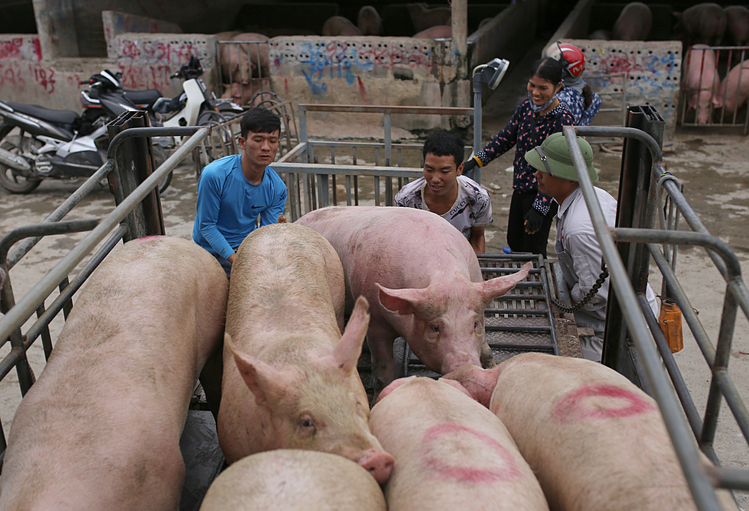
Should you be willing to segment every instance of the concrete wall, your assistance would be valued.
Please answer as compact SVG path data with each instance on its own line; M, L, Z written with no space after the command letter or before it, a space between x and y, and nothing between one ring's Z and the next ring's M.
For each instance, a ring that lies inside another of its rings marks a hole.
M115 60L118 56L115 39L119 35L127 33L161 33L178 34L184 32L177 24L142 16L132 15L116 11L102 11L102 22L107 48L107 57Z

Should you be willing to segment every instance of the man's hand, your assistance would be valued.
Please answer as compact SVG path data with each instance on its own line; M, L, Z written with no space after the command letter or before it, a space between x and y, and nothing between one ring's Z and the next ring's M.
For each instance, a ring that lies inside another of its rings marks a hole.
M231 263L232 265L234 261L236 256L236 252L232 254L226 259Z
M525 232L528 234L533 234L540 230L544 219L544 215L536 210L535 208L531 208L526 214L524 223L525 227Z
M277 222L278 223L287 223L287 218L285 214L282 214L278 217Z

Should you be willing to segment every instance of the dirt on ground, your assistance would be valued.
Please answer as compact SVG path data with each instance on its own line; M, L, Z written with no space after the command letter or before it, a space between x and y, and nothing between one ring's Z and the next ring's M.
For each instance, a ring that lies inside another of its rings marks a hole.
M683 183L686 197L709 231L725 242L735 253L744 269L749 268L749 138L734 134L703 130L678 130L665 148L664 155L668 169ZM703 249L686 247L679 250L677 274L711 340L716 343L721 326L721 316L727 285ZM13 195L0 188L0 238L16 227L40 222L76 189L80 182L46 181L30 195ZM169 235L190 239L193 224L197 191L194 163L187 161L176 169L172 184L161 197L167 231ZM482 169L482 183L491 193L495 221L486 231L487 253L499 253L506 244L507 213L512 190L512 151L497 159ZM16 299L24 294L70 250L85 235L76 234L46 238L10 273ZM501 129L525 94L526 71L536 56L532 55L513 68L483 108L484 144ZM710 374L700 350L685 325L685 348L676 357L698 410L703 414L709 388ZM727 407L723 405L715 445L718 455L726 467L749 469L749 448ZM745 402L749 395L749 324L743 314L739 313L731 347L729 372ZM604 148L596 145L594 162L600 174L598 186L617 196L621 160L620 145L610 144ZM13 415L21 399L15 372L11 372L0 384L0 420L7 436ZM321 138L381 138L382 126L317 126L311 123L310 130ZM68 219L97 217L112 210L114 202L108 190L102 187L83 201ZM28 354L36 374L40 373L44 365L44 355L38 341ZM414 142L418 137L402 130L393 129L394 139ZM652 264L650 282L656 292L660 293L660 278ZM56 340L63 323L58 317L52 324L52 338ZM553 244L555 233L553 228L550 235L549 256L554 257ZM747 496L738 494L739 502L746 508ZM0 350L0 356L5 356L9 351L7 345Z

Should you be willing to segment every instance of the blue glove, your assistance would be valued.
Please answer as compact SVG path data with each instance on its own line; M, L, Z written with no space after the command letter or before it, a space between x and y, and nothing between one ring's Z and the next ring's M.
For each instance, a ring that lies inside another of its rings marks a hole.
M545 216L534 208L531 208L526 214L524 218L525 231L529 234L533 234L541 229L542 224Z

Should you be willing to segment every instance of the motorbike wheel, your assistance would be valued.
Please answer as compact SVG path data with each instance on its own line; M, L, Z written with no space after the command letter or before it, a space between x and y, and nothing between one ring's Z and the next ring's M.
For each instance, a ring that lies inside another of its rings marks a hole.
M202 150L204 150L207 162L208 163L227 155L231 154L231 138L232 136L230 127L224 127L212 131L211 135L204 140ZM207 110L200 114L198 121L198 126L216 126L227 121L225 116L215 111ZM202 170L200 159L197 163L196 175L198 179Z
M37 188L41 183L42 179L33 178L22 175L19 171L0 163L0 186L12 193L17 194L26 194L31 192ZM4 140L0 146L3 149L13 152L19 147L19 137L17 136ZM32 141L24 136L23 143L29 145Z
M154 156L154 170L163 164L169 156L169 152L164 148L158 145L154 144L153 146ZM170 171L159 183L158 187L160 193L164 193L170 184L173 177L173 172Z

